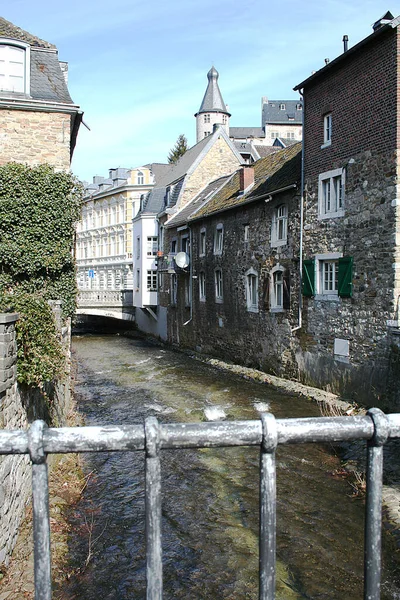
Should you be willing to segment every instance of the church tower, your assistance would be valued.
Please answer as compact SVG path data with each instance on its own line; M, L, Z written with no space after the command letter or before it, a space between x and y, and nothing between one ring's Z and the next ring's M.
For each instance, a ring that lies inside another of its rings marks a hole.
M222 125L229 137L229 119L231 115L228 111L221 94L218 84L219 74L213 65L207 75L208 79L208 85L199 110L195 115L196 119L197 143L212 133L215 125Z

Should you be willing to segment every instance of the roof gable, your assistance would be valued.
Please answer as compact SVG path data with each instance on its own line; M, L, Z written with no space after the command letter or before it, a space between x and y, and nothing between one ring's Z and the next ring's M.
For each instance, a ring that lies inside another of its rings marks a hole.
M0 37L10 38L22 41L27 43L34 47L38 47L50 49L56 49L56 46L35 36L24 30L16 26L2 17L0 17Z

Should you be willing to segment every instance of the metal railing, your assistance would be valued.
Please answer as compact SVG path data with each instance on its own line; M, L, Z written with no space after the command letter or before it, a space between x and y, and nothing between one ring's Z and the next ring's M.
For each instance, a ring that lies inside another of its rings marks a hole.
M28 431L0 430L0 454L29 454L32 464L33 524L34 542L35 600L51 600L51 568L47 454L63 453L115 451L145 451L146 560L147 600L161 600L163 591L161 533L161 477L160 454L163 449L248 446L260 446L260 527L259 550L259 599L273 600L275 595L276 529L276 478L275 451L279 444L346 441L362 439L367 441L367 477L364 561L364 599L380 600L383 448L388 438L400 438L400 414L387 415L374 407L365 416L277 419L270 413L262 414L260 420L203 423L159 424L155 417L148 417L143 425L66 428L48 428L43 421L35 421Z

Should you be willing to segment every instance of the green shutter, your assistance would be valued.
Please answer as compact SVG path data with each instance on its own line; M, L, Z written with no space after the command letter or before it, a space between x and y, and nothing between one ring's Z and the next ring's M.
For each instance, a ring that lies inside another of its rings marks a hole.
M303 261L302 286L302 292L304 296L311 296L315 295L315 259L308 259Z
M352 279L353 263L353 257L344 257L339 259L338 282L338 295L341 297L352 297L353 287Z

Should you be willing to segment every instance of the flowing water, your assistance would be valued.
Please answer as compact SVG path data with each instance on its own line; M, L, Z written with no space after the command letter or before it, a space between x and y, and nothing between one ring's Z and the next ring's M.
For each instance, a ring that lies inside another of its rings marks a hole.
M225 448L214 449L162 451L164 599L256 599L258 595L258 448ZM77 399L87 425L143 423L145 416L156 415L161 422L199 421L224 417L231 419L256 419L261 410L270 410L277 418L319 415L316 404L218 370L180 354L151 345L145 341L115 336L84 336L73 340L78 363ZM363 501L354 497L348 481L340 477L340 463L328 446L310 444L281 447L277 451L278 491L277 544L277 598L291 600L303 598L350 600L362 599L363 561ZM73 533L70 543L72 577L59 596L65 599L137 599L145 597L144 499L144 461L142 452L85 455L85 470L90 477L82 498L71 514ZM383 599L400 598L399 562L390 538L385 536Z

